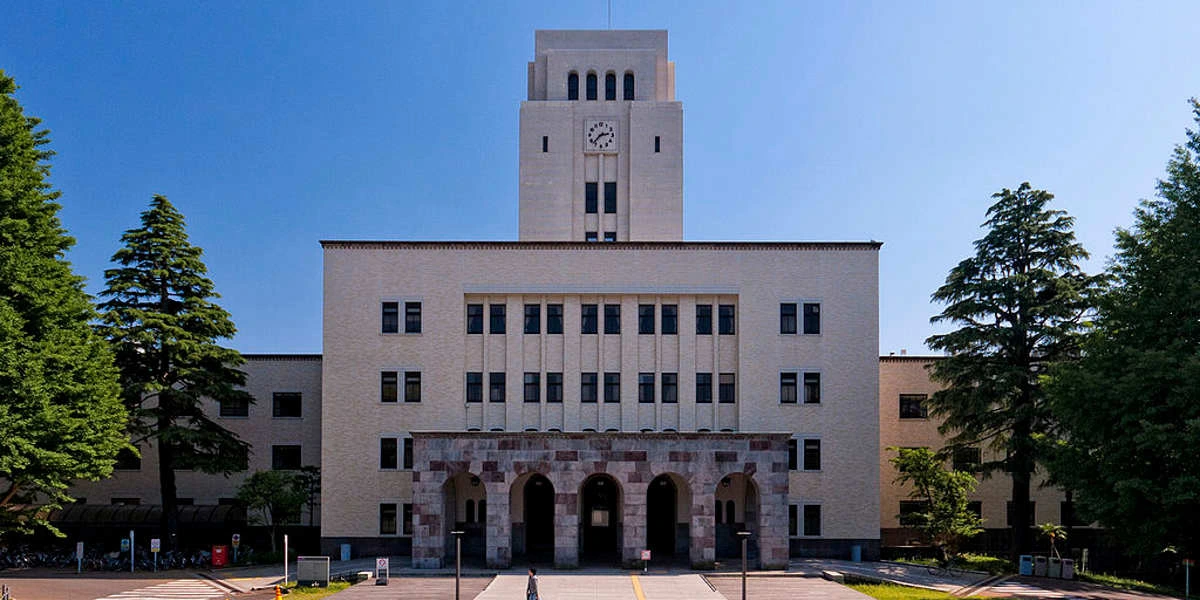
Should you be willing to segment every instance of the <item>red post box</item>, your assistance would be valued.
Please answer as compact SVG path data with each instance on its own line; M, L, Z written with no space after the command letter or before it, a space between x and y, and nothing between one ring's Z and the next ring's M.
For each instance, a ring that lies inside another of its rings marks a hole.
M216 545L212 547L211 562L212 568L217 568L226 567L228 564L228 547L223 545Z

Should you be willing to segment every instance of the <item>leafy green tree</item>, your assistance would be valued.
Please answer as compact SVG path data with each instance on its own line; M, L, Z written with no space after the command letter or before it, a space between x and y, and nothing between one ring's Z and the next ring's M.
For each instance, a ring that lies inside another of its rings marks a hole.
M1052 554L1056 557L1062 558L1058 552L1056 545L1058 541L1066 540L1068 536L1066 528L1062 525L1056 524L1052 522L1046 522L1037 526L1039 533L1048 540Z
M47 509L72 501L67 491L72 480L109 477L118 452L129 444L112 355L104 340L93 331L90 322L97 317L90 298L83 290L83 279L73 273L63 254L74 244L57 217L59 193L48 184L50 156L48 130L39 129L40 119L25 115L14 95L17 88L13 80L0 70L0 533L29 533L41 526L57 533L44 518Z
M205 398L216 401L253 402L253 398L239 387L245 383L245 374L237 368L245 362L237 351L220 346L216 341L231 338L236 330L229 314L212 300L218 297L201 258L202 250L189 242L183 216L164 196L154 196L149 209L141 214L141 227L127 231L122 237L124 245L111 259L119 266L107 270L102 330L112 343L136 442L156 443L159 459L159 478L163 510L162 533L167 545L175 546L178 527L175 469L193 469L208 473L229 473L247 469L248 444L210 418L204 408Z
M242 484L238 491L237 496L252 513L251 518L255 524L271 526L271 553L277 552L278 527L284 524L297 522L303 507L310 497L304 478L296 472L269 470L271 471L257 471Z
M1168 163L1166 177L1158 182L1156 199L1143 201L1135 212L1133 227L1116 232L1116 252L1109 269L1114 281L1100 299L1094 328L1087 337L1081 362L1058 369L1051 376L1052 409L1063 428L1062 442L1049 465L1054 479L1072 491L1082 515L1093 518L1123 538L1127 546L1144 555L1154 555L1165 546L1175 546L1188 557L1200 549L1200 383L1200 131L1188 130L1186 143L1176 147ZM1195 122L1200 126L1200 101L1190 100Z
M1098 280L1083 273L1077 263L1088 256L1073 234L1073 219L1063 211L1047 208L1053 195L1023 182L1017 190L1004 189L992 196L996 200L987 210L986 234L974 243L975 253L955 266L932 298L946 307L932 322L955 324L959 329L927 338L928 345L949 355L931 366L931 376L947 386L929 399L931 413L944 419L941 429L952 448L987 447L1002 458L981 464L985 475L1002 468L1011 475L1013 511L1010 552L1015 556L1030 547L1029 506L1031 479L1040 455L1038 438L1054 429L1040 379L1049 366L1077 356L1080 323L1089 312L1090 298Z
M973 473L945 469L945 459L927 448L905 448L889 447L889 451L897 452L896 456L889 459L899 473L894 482L898 484L911 484L910 498L921 502L923 510L899 515L901 525L919 529L942 554L942 559L946 560L957 553L961 541L982 532L982 521L969 507L969 496L975 490L977 482Z
M321 489L320 484L320 467L310 465L301 467L298 473L300 483L306 494L306 505L308 509L309 520L308 525L313 527L316 511L316 507L319 503L320 493Z

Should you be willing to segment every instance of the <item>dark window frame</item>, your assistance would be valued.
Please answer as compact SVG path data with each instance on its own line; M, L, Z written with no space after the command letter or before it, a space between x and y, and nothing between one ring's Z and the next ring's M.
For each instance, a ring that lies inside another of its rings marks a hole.
M380 403L397 403L399 399L399 371L380 371Z
M581 379L580 397L581 403L598 403L598 372L582 372Z
M421 402L422 395L421 382L421 371L406 371L404 374L404 401L407 403L417 403Z
M678 373L662 373L660 377L661 385L661 393L662 403L667 404L678 404Z
M780 372L780 391L779 402L782 404L798 404L798 377L796 372Z
M899 394L898 401L899 419L908 419L919 420L928 419L927 394Z
M541 333L541 304L524 304L524 318L523 333L527 335L536 335Z
M612 72L605 73L605 101L616 101L616 75Z
M654 138L654 153L661 153L661 136L656 135Z
M539 372L525 372L523 376L523 399L525 403L541 403L541 376Z
M542 153L548 153L548 136L544 135L542 137Z
M591 335L598 334L599 320L599 305L590 303L581 304L581 335Z
M301 468L303 462L302 457L302 446L299 444L277 444L271 446L272 466L272 470L297 470ZM296 466L287 466L293 464Z
M621 398L620 390L621 386L621 372L604 372L604 403L621 403Z
M623 82L623 92L622 96L624 101L631 101L635 100L635 82L636 80L633 72L629 71L624 73Z
M796 302L785 302L780 304L780 335L791 335L798 333L798 326L797 313L798 307Z
M401 462L399 454L400 454L399 440L395 437L381 437L379 447L379 470L399 470L399 466Z
M805 504L803 507L803 537L820 537L822 534L822 513L820 504Z
M404 316L405 320L404 331L407 334L418 334L422 332L422 309L421 302L415 302L409 301L404 303L404 308L405 312Z
M604 304L604 333L607 335L620 335L621 331L621 304Z
M656 378L654 373L643 372L638 374L638 399L639 403L648 404L654 404L656 400L655 380Z
M662 335L678 335L678 304L663 304L660 311L661 317L661 329Z
M802 381L803 387L803 404L820 404L822 400L822 395L821 372L810 371L804 372Z
M221 399L218 403L218 416L226 418L244 418L249 417L250 399L244 396L240 396L236 398L229 398Z
M736 310L734 305L718 305L718 335L735 335L736 329Z
M383 301L381 304L381 334L395 334L399 332L399 307L400 303L397 301Z
M803 438L802 453L803 462L802 467L803 471L822 471L821 459L822 447L821 438Z
M303 401L301 392L272 392L272 418L277 419L299 419L303 417ZM294 400L294 406L287 406Z
M467 305L467 313L466 320L467 334L482 334L484 329L483 325L484 305L472 303Z
M403 451L402 468L405 470L412 470L414 465L413 446L413 438L409 437L403 437L402 447Z
M546 304L546 334L557 334L561 335L563 332L563 320L564 306L560 303L555 304Z
M546 403L563 403L563 372L546 372Z
M599 182L585 182L585 214L598 214L599 200Z
M615 214L617 211L617 183L613 181L611 182L604 182L604 191L603 195L604 205L604 214Z
M736 386L736 373L718 373L718 403L723 404L735 404L737 399Z
M821 335L821 314L819 302L805 302L803 305L803 335Z
M790 471L796 471L801 470L800 467L799 440L796 438L792 438L788 440L788 467Z
M379 503L379 535L398 535L398 507L397 503Z
M712 395L712 373L696 373L695 386L696 398L695 400L697 404L711 404L713 400Z
M483 403L483 372L467 372L465 384L465 403Z
M712 304L698 304L695 306L696 318L696 335L712 335Z
M573 71L568 74L567 85L567 100L579 100L579 74Z
M506 372L489 372L488 383L488 399L489 403L502 403L506 402Z
M586 100L591 101L597 101L598 85L598 80L596 72L588 72L585 81L585 86Z
M502 335L506 334L506 304L489 304L489 333L495 335Z
M639 335L651 335L655 334L655 320L656 306L653 304L639 304L638 309L638 331Z

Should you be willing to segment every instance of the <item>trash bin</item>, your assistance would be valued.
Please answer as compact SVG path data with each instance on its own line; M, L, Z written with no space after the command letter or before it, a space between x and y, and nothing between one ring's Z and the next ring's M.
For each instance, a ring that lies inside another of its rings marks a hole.
M852 545L850 549L850 560L857 563L862 561L862 549L861 545Z
M1021 555L1019 558L1019 574L1025 576L1033 576L1033 555Z
M1067 558L1069 559L1062 559L1061 563L1061 575L1062 579L1074 579L1075 569L1075 560Z
M1039 577L1044 577L1047 575L1048 563L1047 558L1043 556L1036 556L1034 559L1034 566L1033 575Z
M351 560L351 544L344 543L340 545L340 561L346 561Z
M216 545L212 547L211 562L212 568L221 568L228 565L228 547L223 545Z
M1048 567L1047 576L1051 578L1061 578L1061 559L1057 557L1050 557Z

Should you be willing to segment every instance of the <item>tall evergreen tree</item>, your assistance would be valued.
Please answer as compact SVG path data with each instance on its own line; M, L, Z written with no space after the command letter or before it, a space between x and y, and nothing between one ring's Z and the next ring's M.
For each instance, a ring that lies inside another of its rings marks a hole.
M947 307L930 321L955 324L959 329L927 338L929 347L948 353L947 359L934 362L931 377L947 386L929 399L930 412L945 419L941 431L950 434L948 448L987 447L1000 459L983 461L983 472L1008 471L1012 481L1011 552L1015 555L1030 547L1031 518L1029 507L1031 478L1039 458L1037 438L1053 429L1040 379L1048 366L1075 357L1080 322L1088 311L1090 294L1097 280L1083 273L1077 263L1088 256L1073 234L1073 219L1063 211L1047 208L1053 196L1024 182L1016 191L1005 189L993 195L995 202L987 211L986 234L974 243L975 254L957 264L931 298Z
M1081 362L1054 371L1049 388L1054 413L1063 426L1063 441L1049 464L1054 479L1072 491L1083 515L1098 521L1122 537L1127 546L1142 554L1152 554L1173 545L1189 557L1200 549L1200 401L1200 130L1188 130L1185 145L1177 146L1167 166L1166 179L1158 181L1158 199L1143 201L1135 212L1134 227L1116 232L1116 254L1109 267L1114 283L1100 298L1095 325L1085 345ZM1190 100L1195 121L1200 127L1200 101Z
M157 194L141 217L141 227L127 231L122 237L124 245L111 259L119 266L105 272L103 329L114 347L124 395L136 441L157 444L163 513L162 536L173 547L177 541L178 521L175 469L187 469L226 474L247 469L249 445L206 415L203 400L252 402L251 396L239 387L245 383L245 374L237 368L245 362L237 351L219 346L218 340L231 338L236 330L229 314L213 301L218 297L201 258L202 250L188 242L183 215L163 196Z
M17 89L13 80L0 70L0 532L30 532L38 525L50 527L33 504L54 507L71 500L66 490L73 479L98 479L110 475L118 450L128 446L124 409L120 401L117 375L109 348L90 326L97 313L83 287L83 279L73 273L63 254L74 244L57 217L59 192L50 189L48 131L38 129L41 120L26 115L13 95Z

